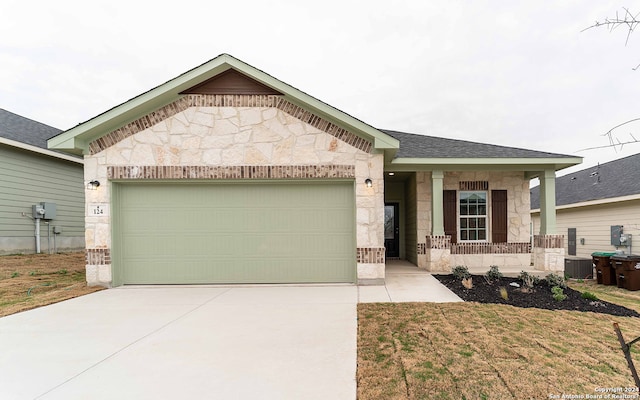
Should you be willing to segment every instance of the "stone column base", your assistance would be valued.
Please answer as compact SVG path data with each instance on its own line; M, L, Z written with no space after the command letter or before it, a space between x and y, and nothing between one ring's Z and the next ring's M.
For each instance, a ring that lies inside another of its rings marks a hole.
M542 271L547 271L564 274L564 260L565 256L564 241L564 235L535 235L534 240L533 255L534 269Z
M88 286L102 286L107 288L111 287L112 281L111 265L86 265L86 280Z
M451 272L451 237L446 235L444 236L427 236L426 241L424 263L425 263L424 268L430 272Z

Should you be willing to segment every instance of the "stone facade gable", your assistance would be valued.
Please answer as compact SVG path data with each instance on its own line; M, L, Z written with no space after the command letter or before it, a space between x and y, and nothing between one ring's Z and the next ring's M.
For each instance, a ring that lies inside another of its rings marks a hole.
M371 141L362 138L288 101L281 96L269 95L215 95L189 94L167 105L136 120L90 143L89 148L91 156L96 154L135 134L150 128L159 123L191 107L249 107L274 108L282 111L301 121L335 137L345 143L367 153L371 153L372 147Z

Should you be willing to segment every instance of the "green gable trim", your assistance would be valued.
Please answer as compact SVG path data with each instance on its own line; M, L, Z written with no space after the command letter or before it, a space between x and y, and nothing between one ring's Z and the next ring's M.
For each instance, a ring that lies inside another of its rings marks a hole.
M336 109L293 87L227 54L223 54L155 88L109 110L48 140L48 148L79 154L89 154L89 143L119 128L177 100L183 96L179 94L232 68L254 80L283 94L284 98L290 102L306 109L357 135L373 142L374 148L381 149L398 149L399 141L341 111Z

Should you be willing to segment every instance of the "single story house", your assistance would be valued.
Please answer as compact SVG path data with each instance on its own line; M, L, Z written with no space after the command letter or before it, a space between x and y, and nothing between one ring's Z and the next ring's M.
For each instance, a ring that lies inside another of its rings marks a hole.
M536 255L536 269L563 269L562 236L555 234L554 172L581 162L577 157L377 129L225 53L177 77L48 140L49 148L85 156L85 182L97 190L86 190L87 213L86 220L87 274L89 284L118 286L123 284L258 283L341 282L364 284L384 283L386 258L404 258L429 271L447 271L458 263L529 267L532 250ZM539 176L548 193L542 213L543 229L530 246L529 179Z
M47 140L62 131L0 108L0 254L66 251L84 251L84 196L83 159L75 155L71 155L47 149ZM50 209L47 219L41 219L38 236L36 232L36 222L33 217L33 206L44 202L55 205L55 215Z
M565 249L568 255L590 258L593 252L622 250L628 253L632 252L635 246L640 246L640 153L563 176L556 179L556 207L557 229L559 233L566 233L567 237ZM533 187L531 191L531 211L534 233L540 229L540 187ZM632 236L625 244L618 242L620 233ZM634 235L636 240L638 244L634 244Z

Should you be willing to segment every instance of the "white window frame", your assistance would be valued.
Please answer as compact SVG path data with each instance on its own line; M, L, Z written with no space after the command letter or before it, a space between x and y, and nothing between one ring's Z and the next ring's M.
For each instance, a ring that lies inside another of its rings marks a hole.
M485 243L489 241L489 195L488 191L459 191L458 196L458 213L457 211L458 218L457 222L458 232L458 241L467 243L476 242ZM463 215L462 211L463 197L474 194L482 194L484 197L484 214L469 214ZM484 228L477 227L473 228L468 227L464 228L462 227L464 218L468 221L469 218L478 218L476 219L484 218ZM463 239L462 231L470 232L473 231L480 232L483 230L485 239Z

